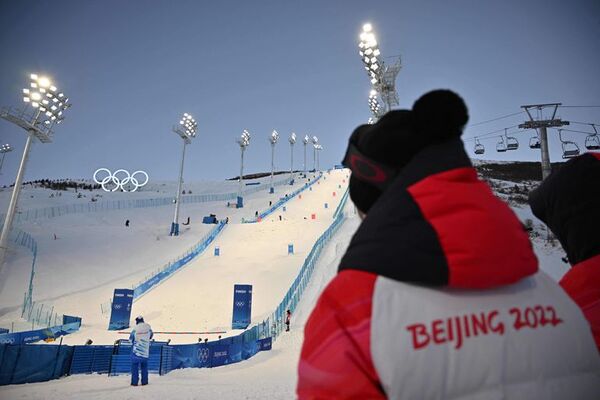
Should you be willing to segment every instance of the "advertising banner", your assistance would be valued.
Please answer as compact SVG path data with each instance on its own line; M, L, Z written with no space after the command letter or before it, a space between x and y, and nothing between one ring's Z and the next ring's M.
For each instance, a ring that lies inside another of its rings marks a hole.
M113 299L110 320L108 330L119 330L127 328L130 326L131 311L134 293L134 291L130 289L115 289Z
M251 321L252 288L252 285L236 284L234 287L233 308L232 329L243 329L247 328Z

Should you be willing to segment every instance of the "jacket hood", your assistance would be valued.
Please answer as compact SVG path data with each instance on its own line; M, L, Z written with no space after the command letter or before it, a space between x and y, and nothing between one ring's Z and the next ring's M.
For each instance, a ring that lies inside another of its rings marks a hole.
M566 252L570 262L574 265L600 254L600 236L597 229L600 224L600 153L588 153L568 161L562 166L545 179L536 190L532 191L529 197L529 203L535 216L545 223L557 237Z
M509 207L493 195L488 185L478 179L460 139L454 139L430 146L417 153L372 207L354 236L338 270L350 269L363 270L396 280L421 284L474 289L482 289L511 284L535 273L538 265L528 237L520 222Z

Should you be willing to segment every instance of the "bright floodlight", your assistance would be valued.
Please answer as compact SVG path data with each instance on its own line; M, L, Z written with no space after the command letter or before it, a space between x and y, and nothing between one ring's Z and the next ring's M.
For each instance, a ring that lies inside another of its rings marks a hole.
M189 137L195 137L197 128L197 124L193 117L189 114L188 113L184 113L182 118L179 123L181 123L180 124L184 130L185 134Z
M6 153L12 151L12 147L8 144L4 144L0 146L0 153Z
M275 144L276 144L279 138L279 133L275 130L273 130L270 137L269 138L270 143L274 145Z
M292 133L289 139L289 143L293 145L294 144L296 143L296 134L294 133Z
M318 143L318 139L315 135L314 137L313 135L312 140L313 145L316 145Z
M395 87L395 81L398 73L401 68L401 62L398 56L394 64L387 64L383 61L377 40L371 24L368 23L363 25L363 29L360 35L359 48L359 53L361 60L368 75L371 84L379 94L385 106L385 110L381 110L380 114L391 110L391 106L400 104L399 102Z
M53 85L51 80L47 77L34 74L30 74L30 88L23 89L23 101L37 110L36 115L36 123L43 123L48 128L55 124L61 123L64 118L62 113L71 106L63 92L58 92L57 87Z
M245 129L244 129L240 137L236 141L240 146L240 147L244 148L248 146L249 146L250 140L250 133Z
M307 135L306 134L303 140L304 144L308 144L310 140L309 136Z

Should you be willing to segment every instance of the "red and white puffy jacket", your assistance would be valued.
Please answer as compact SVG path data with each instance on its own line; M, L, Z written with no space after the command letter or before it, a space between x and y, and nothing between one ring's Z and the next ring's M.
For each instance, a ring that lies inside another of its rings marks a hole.
M353 238L336 276L323 292L305 327L305 337L298 369L297 395L301 399L383 399L600 399L600 361L589 329L579 309L557 284L542 272L537 272L537 262L526 234L512 211L492 194L488 186L479 180L458 139L424 149L414 158L372 208Z

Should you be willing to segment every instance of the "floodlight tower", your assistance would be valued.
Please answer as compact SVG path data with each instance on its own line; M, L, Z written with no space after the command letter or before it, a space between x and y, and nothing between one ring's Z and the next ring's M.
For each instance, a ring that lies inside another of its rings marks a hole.
M179 236L179 225L178 220L180 208L180 200L182 191L184 163L186 146L191 143L191 140L196 136L197 124L193 117L185 112L179 122L179 125L173 126L173 132L180 136L183 141L183 148L180 169L178 184L178 188L175 203L175 210L174 219L171 225L170 236Z
M304 140L303 138L304 150L304 174L306 178L306 148L308 144L310 141L310 139L308 135L305 135Z
M4 144L0 146L0 153L2 154L2 158L0 162L0 171L1 171L6 153L7 153L13 150L11 146L8 144Z
M8 247L8 239L15 213L31 145L34 139L38 139L42 143L48 143L52 141L54 126L64 121L63 112L71 106L68 98L54 86L52 82L48 77L31 74L29 88L23 89L23 100L26 104L23 109L8 107L0 110L0 117L24 129L27 137L8 208L0 237L0 291L3 285L2 268Z
M274 171L274 156L275 146L279 138L279 133L275 130L273 130L269 138L268 139L271 145L272 150L271 167L270 188L270 193L274 193L273 181Z
M311 141L313 145L313 169L315 173L316 171L316 151L317 151L316 147L318 143L318 138L315 136L313 136L311 140Z
M390 111L392 107L399 105L399 101L395 86L395 81L401 68L401 60L399 56L395 58L395 62L387 65L382 59L377 40L371 24L368 23L363 26L363 30L360 35L359 48L359 54L370 79L371 84L380 95L385 107L382 113Z
M316 169L319 170L320 170L320 156L319 152L323 150L323 146L319 144L315 145L314 146L316 153L316 165L317 165Z
M240 138L236 139L236 142L239 144L241 152L241 164L239 180L239 188L237 200L237 208L243 208L243 173L244 157L244 153L250 142L250 134L247 130L243 130L242 134L241 134Z
M290 185L294 184L293 173L293 151L294 145L296 142L296 134L292 131L291 135L288 140L290 144L291 154L290 174Z

